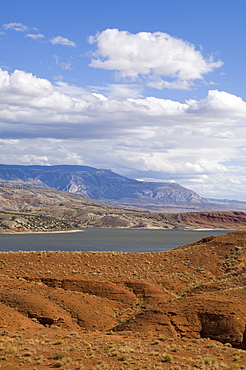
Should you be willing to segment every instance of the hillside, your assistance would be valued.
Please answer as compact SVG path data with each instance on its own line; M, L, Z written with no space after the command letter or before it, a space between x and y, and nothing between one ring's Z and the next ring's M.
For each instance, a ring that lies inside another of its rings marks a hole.
M147 212L138 211L129 209L109 207L86 197L76 194L60 191L49 188L44 188L4 185L0 185L0 232L46 231L68 230L80 227L105 227L146 228L179 229L199 229L203 228L212 229L246 229L246 214L238 211L216 212L197 212L179 213Z
M0 212L0 233L6 233L13 232L11 233L22 232L26 232L30 231L34 232L67 231L74 230L74 227L65 222L58 220L53 217L21 212Z
M115 206L132 207L136 209L172 212L203 211L238 210L246 211L246 202L206 200L191 190L185 188L175 183L163 183L138 181L117 174L109 170L99 169L86 166L71 166L67 165L57 166L36 166L0 165L0 183L5 184L45 187L82 195L90 198L96 200L104 201L108 205Z
M195 243L164 252L150 253L80 252L32 252L0 253L1 276L0 309L0 337L1 367L13 369L20 368L28 370L39 369L61 368L65 370L74 369L151 369L155 370L172 369L245 369L246 357L246 308L245 304L246 292L246 231L239 231L217 236L209 236Z

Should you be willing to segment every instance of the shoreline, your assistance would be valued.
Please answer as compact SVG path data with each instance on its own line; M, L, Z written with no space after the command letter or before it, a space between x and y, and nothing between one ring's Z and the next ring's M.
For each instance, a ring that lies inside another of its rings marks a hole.
M213 228L214 229L208 228L201 228L197 229L195 228L183 229L179 229L173 228L175 229L158 228L152 227L154 228L148 228L150 227L144 228L114 228L98 227L94 227L97 229L106 229L113 230L111 229L118 230L116 229L125 230L148 230L169 231L181 231L185 232L187 231L198 232L209 231L207 232L219 231L223 231L227 232L236 231L243 230L241 229L233 229ZM84 232L86 228L86 227L83 229L64 230L46 231L1 231L0 229L0 236L3 235L18 235L49 234L55 234ZM89 227L88 229L93 229L93 227Z
M6 232L1 232L0 230L0 235L20 235L37 234L50 234L67 233L80 232L84 232L84 230L59 230L53 231L49 230L51 231L26 231Z

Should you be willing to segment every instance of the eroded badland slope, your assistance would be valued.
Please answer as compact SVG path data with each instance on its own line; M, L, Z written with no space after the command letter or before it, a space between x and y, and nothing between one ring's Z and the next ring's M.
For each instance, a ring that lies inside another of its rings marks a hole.
M68 230L78 227L92 227L151 228L174 229L197 229L201 228L216 229L226 229L230 230L241 229L246 229L246 213L239 211L231 211L172 213L139 211L121 208L108 207L103 204L77 194L73 194L48 188L37 188L18 186L4 185L0 185L0 233L38 231L44 232L47 231Z
M0 253L1 274L0 279L0 368L49 369L53 368L72 369L204 369L245 369L246 363L246 302L246 231L236 231L224 235L207 237L198 242L169 251L153 253L77 252L36 252Z

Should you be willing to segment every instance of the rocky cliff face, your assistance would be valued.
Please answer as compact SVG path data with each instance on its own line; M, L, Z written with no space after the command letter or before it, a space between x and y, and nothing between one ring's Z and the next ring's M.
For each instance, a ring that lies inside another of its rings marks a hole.
M98 169L86 166L36 166L0 165L0 184L6 184L30 186L55 189L75 194L79 194L95 200L99 200L110 206L120 207L143 210L178 213L176 212L213 211L246 211L246 202L206 199L201 197L194 192L175 183L162 183L138 181L117 174L109 170Z

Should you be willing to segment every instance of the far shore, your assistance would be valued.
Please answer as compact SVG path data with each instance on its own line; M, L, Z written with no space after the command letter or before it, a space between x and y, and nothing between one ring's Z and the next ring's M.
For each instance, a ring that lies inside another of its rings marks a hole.
M149 227L143 228L145 227L137 228L125 228L127 227L121 228L107 228L103 227L103 229L120 229L125 230L123 229L129 230L127 229L138 230L156 230L171 231L169 230L176 231L206 231L212 231L210 232L217 231L228 231L228 232L232 231L236 231L238 229L233 229L213 228L214 229L208 228L201 228L197 229L197 228L176 229L170 229L155 227ZM17 235L48 234L73 233L82 232L86 231L85 230L79 229L74 229L72 230L59 230L51 231L53 230L45 231L0 231L0 235ZM89 229L93 228L93 227L89 227ZM94 227L96 228L101 228L99 227Z
M52 234L65 233L82 232L85 230L76 229L72 229L74 230L60 230L51 231L53 230L45 231L8 231L4 232L0 231L0 235L7 235L30 234Z

